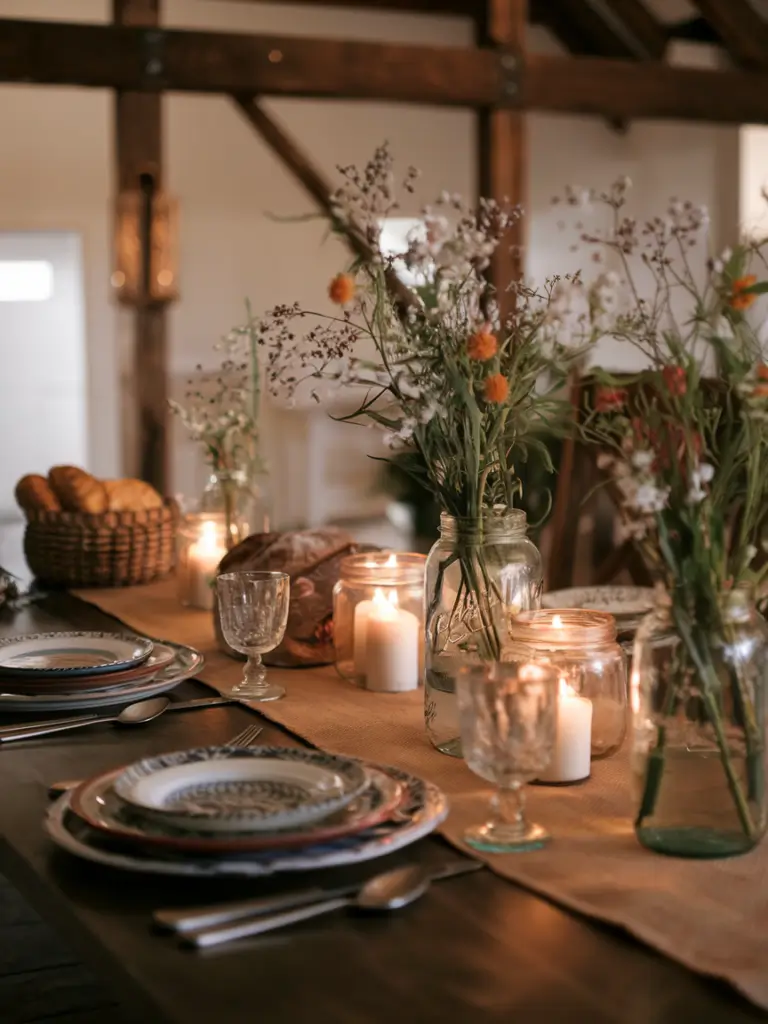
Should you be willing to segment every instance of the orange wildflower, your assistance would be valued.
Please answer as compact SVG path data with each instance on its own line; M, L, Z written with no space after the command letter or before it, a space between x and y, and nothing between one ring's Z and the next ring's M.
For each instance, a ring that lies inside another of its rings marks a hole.
M768 381L768 366L764 362L758 365L756 373L759 380L764 381Z
M751 393L753 398L768 398L768 383L762 383L764 384L759 384L754 387Z
M467 343L467 353L470 359L482 362L488 361L495 355L498 350L498 343L495 335L485 329L480 329L470 336Z
M748 309L756 301L756 296L745 291L756 283L757 279L755 275L747 275L737 279L733 283L729 303L732 308L741 311Z
M509 392L509 385L507 379L503 374L498 373L488 376L484 383L484 392L485 398L489 403L500 404L506 400Z
M328 293L332 302L339 305L345 305L351 302L355 294L355 282L353 277L348 274L341 273L332 279L329 286Z

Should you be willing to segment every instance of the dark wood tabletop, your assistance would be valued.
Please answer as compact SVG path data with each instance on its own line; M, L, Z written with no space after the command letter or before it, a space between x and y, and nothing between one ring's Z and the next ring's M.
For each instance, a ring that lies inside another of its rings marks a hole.
M766 1017L726 986L698 976L620 932L580 918L487 871L435 884L426 896L408 908L383 917L341 913L208 954L185 951L150 928L150 912L158 907L194 905L276 891L307 882L331 883L366 876L408 859L438 864L458 854L439 838L430 838L372 865L279 880L187 880L126 873L79 861L53 847L41 828L50 782L80 778L149 754L192 745L223 742L253 720L253 713L236 705L165 715L147 726L130 730L101 725L63 736L7 746L0 750L0 869L112 990L131 1019L179 1024L393 1024L464 1024L591 1022L734 1024ZM0 635L63 628L114 628L114 620L68 595L57 595L17 612L0 611ZM296 744L298 740L265 721L264 741ZM211 693L198 683L185 683L175 694L184 698Z

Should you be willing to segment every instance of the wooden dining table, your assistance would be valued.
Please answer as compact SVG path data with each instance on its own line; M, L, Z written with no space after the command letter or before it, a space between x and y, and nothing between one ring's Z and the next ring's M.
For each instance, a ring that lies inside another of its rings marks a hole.
M114 995L126 1020L172 1024L455 1024L622 1022L629 1024L737 1024L766 1017L725 985L693 973L615 929L581 918L485 870L434 884L424 897L404 910L379 915L344 912L207 953L181 949L175 938L152 931L151 913L158 908L192 906L276 892L307 884L335 885L363 879L388 867L412 861L437 866L463 855L436 836L367 865L270 880L178 879L119 871L78 860L55 848L41 827L53 781L82 778L156 752L226 741L255 719L255 712L235 704L166 714L144 727L122 728L101 724L74 732L5 746L0 752L0 870ZM56 594L16 610L0 610L0 636L65 629L115 629L116 621L67 594ZM294 745L300 741L264 719L264 742ZM180 700L212 694L199 682L187 682L172 695ZM0 945L14 940L0 917ZM113 1011L106 1009L90 1020L117 1021ZM12 1011L0 1016L4 1024L13 1023Z

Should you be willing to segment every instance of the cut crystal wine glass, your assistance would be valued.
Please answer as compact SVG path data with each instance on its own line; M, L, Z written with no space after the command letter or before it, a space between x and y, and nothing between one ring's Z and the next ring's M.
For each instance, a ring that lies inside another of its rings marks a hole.
M489 820L466 830L463 839L469 846L487 852L513 852L539 848L550 838L545 829L526 820L524 806L525 784L538 776L547 765L552 755L556 735L557 673L554 667L543 661L508 661L465 667L456 680L463 755L470 769L481 777L498 785L491 802Z
M282 686L268 682L261 656L276 648L283 639L288 617L290 590L290 576L280 572L240 571L219 575L216 580L220 621L223 634L230 647L248 657L242 680L232 688L231 695L253 701L270 701L280 699L286 693Z

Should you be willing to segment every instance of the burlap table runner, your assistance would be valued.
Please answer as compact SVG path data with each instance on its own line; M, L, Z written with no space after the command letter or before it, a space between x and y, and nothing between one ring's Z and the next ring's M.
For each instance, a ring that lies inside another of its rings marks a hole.
M686 861L655 855L640 848L632 832L628 798L628 763L623 757L595 764L592 779L578 787L529 787L530 814L550 830L555 840L545 849L534 853L482 857L493 871L586 915L623 927L636 937L699 972L723 978L764 1009L768 1009L768 842L747 856L721 861ZM354 688L340 679L333 668L307 670L269 670L288 690L284 701L257 705L261 713L317 746L330 751L396 765L433 780L449 794L452 812L440 832L467 853L460 837L465 826L483 819L491 791L458 760L438 754L428 743L423 725L423 693L377 694ZM137 631L193 645L204 652L208 662L201 678L215 688L226 687L238 678L243 667L217 651L210 614L183 609L176 600L172 582L128 589L80 591L77 595L118 618Z

